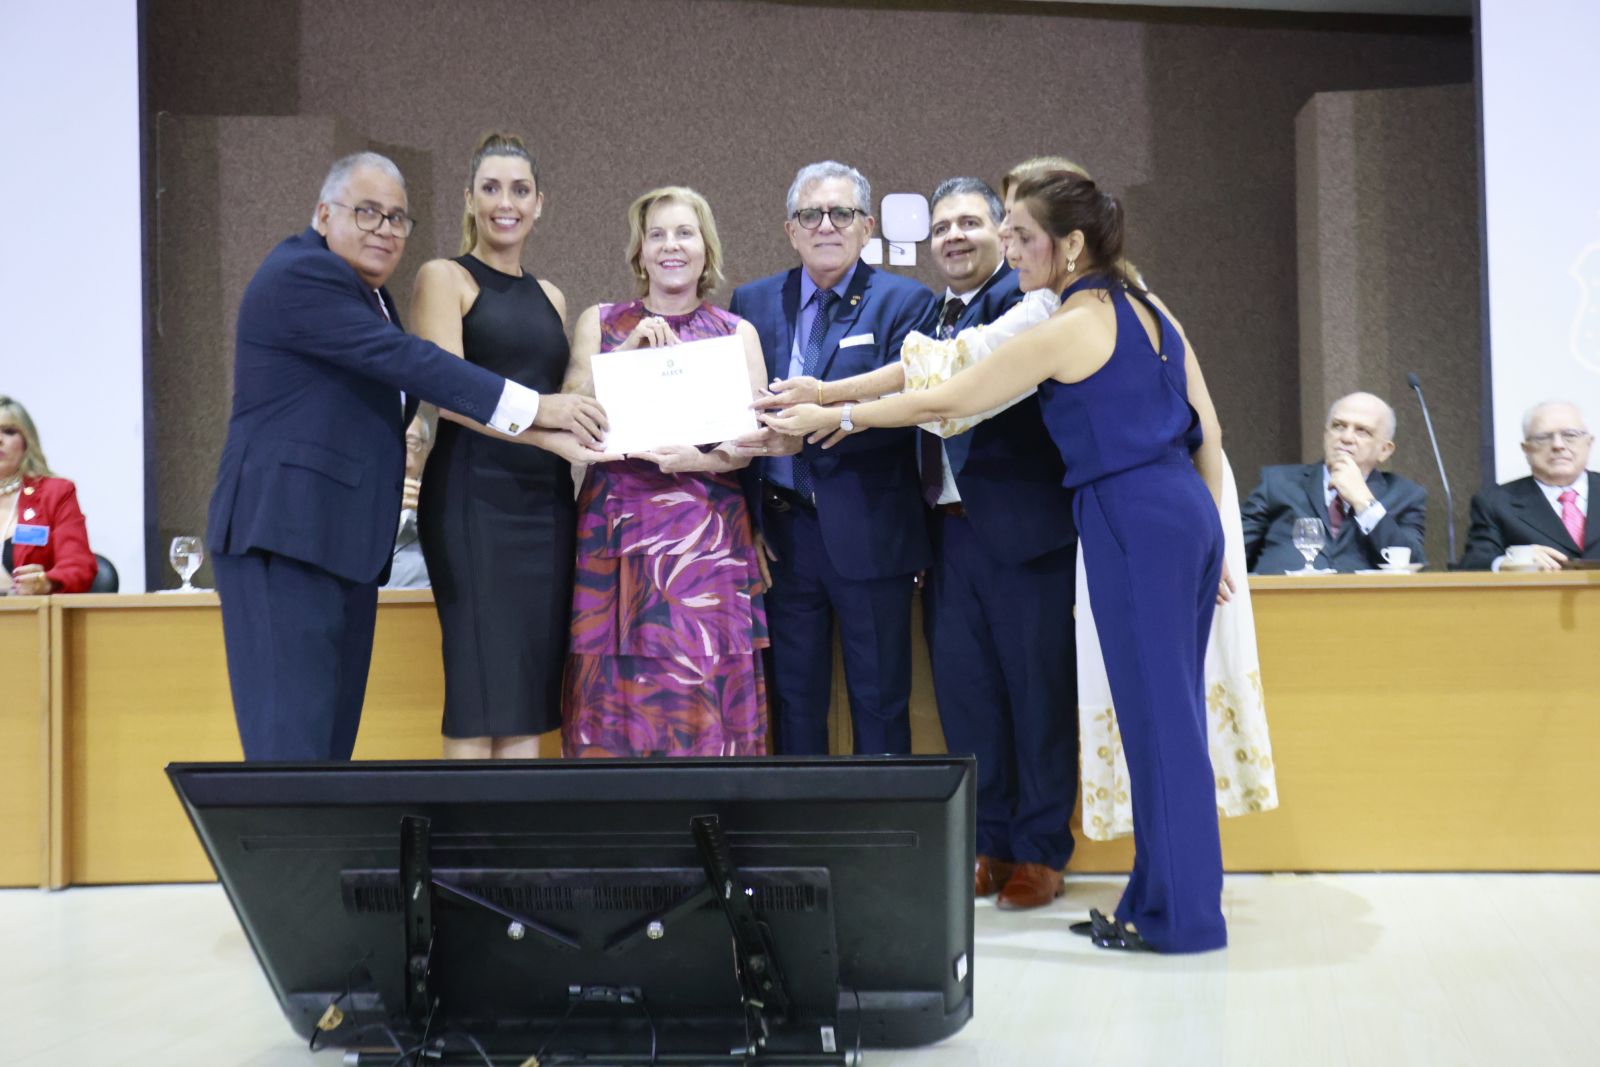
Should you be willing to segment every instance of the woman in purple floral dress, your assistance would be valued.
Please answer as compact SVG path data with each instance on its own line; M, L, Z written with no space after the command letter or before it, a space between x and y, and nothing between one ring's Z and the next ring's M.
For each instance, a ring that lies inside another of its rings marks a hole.
M580 494L576 578L571 639L563 690L563 749L566 756L745 755L767 753L767 708L760 650L769 644L762 598L764 570L736 472L749 462L730 442L710 449L671 445L588 468ZM720 245L707 201L690 189L670 186L635 200L629 211L629 258L641 298L589 308L577 322L566 390L592 392L591 357L597 352L661 345L735 334L744 339L754 395L761 387L765 366L756 332L749 324L704 300L722 282Z

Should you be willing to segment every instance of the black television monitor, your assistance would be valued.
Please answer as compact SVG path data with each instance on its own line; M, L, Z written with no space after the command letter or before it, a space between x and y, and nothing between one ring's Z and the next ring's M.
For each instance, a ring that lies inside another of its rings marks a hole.
M348 1059L360 1063L435 1062L642 1063L845 1064L860 1047L909 1047L937 1041L959 1030L972 1014L974 764L965 757L374 763L331 764L172 764L167 770L291 1026L312 1045L374 1050Z

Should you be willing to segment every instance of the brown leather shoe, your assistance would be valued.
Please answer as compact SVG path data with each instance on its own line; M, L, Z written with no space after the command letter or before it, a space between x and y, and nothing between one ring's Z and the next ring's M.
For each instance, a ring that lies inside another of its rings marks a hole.
M1025 863L1018 865L999 893L995 906L1004 910L1021 910L1037 908L1048 904L1064 892L1062 872L1037 863Z
M975 866L975 896L979 898L987 897L999 892L1011 877L1016 865L1006 861L1002 861L986 855L977 854Z

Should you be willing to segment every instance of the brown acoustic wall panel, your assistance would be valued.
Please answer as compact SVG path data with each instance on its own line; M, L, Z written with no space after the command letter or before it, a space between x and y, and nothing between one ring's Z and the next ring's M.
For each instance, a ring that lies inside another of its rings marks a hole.
M1398 412L1397 448L1387 467L1420 483L1429 491L1428 557L1436 566L1448 557L1443 491L1416 397L1407 384L1407 373L1417 373L1425 388L1454 493L1459 552L1464 545L1468 504L1480 478L1481 317L1475 98L1471 85L1317 94L1297 119L1298 161L1301 455L1308 460L1321 456L1322 423L1331 402L1358 389L1382 395Z
M658 183L692 184L714 205L733 283L794 265L782 225L784 191L800 164L831 157L859 166L882 193L931 190L942 177L972 173L995 181L1008 165L1035 153L1069 153L1123 198L1129 212L1128 250L1180 318L1206 365L1242 484L1260 464L1296 457L1300 440L1294 118L1315 92L1467 81L1472 75L1471 39L1462 25L1027 4L785 3L750 0L339 0L279 5L238 56L239 29L190 0L147 0L151 110L191 114L283 114L340 121L363 144L388 147L407 172L419 227L393 286L405 307L414 270L428 257L455 254L467 153L486 128L523 132L539 154L548 204L527 264L565 290L573 315L590 303L629 296L623 211L633 197ZM220 338L254 263L226 228L246 224L231 214L215 216L216 232L191 231L199 290L221 286L194 309L166 269L158 295L165 315L208 316L209 337ZM298 194L257 198L246 222L282 237L302 225L317 186L317 143L300 142L294 170L263 157L263 181L298 181ZM164 356L155 368L158 421L188 420L195 435L219 437L225 399L206 417L173 408ZM203 506L211 474L198 466L182 479L162 479L161 510L190 516ZM935 283L926 244L911 275ZM1468 134L1452 150L1467 161L1474 141Z

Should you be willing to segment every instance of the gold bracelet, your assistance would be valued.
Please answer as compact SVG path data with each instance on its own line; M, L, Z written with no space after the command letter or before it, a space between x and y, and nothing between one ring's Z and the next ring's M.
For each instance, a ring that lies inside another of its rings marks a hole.
M824 406L823 393L823 384L820 378L817 382L817 400L816 402L818 406Z

